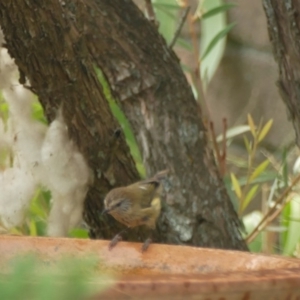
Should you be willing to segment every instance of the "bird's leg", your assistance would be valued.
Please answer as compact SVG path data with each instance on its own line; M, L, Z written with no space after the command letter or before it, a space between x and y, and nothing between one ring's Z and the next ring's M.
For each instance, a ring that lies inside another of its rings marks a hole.
M147 251L147 250L149 246L152 242L152 238L147 238L143 245L142 246L141 251L143 252Z
M122 240L122 233L126 232L127 230L127 228L124 229L116 235L115 236L111 241L109 244L109 250L110 250L114 247L115 247L118 242Z
M154 228L151 228L150 231L149 236L145 241L142 246L141 251L143 252L147 251L147 250L149 246L153 241L154 232Z

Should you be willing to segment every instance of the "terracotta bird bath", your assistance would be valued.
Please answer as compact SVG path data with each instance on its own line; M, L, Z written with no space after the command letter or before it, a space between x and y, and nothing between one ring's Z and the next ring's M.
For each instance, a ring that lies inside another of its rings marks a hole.
M105 273L114 274L110 287L99 295L95 295L94 299L206 299L230 300L241 299L247 300L290 299L300 299L300 260L281 257L260 255L243 252L208 249L183 246L175 246L151 244L147 252L141 253L141 244L135 243L120 242L113 250L108 250L109 241L61 238L47 238L4 236L0 236L0 260L5 261L16 255L30 252L40 256L48 261L54 261L66 254L70 254L78 256L93 254L99 257L99 273Z

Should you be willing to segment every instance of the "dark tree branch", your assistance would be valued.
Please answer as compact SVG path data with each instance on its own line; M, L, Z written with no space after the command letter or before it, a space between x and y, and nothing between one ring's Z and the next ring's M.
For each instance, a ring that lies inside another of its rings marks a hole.
M277 85L281 96L287 107L289 117L293 124L296 134L296 142L299 148L300 146L300 2L296 0L285 1L279 0L263 0L263 4L268 23L269 36L272 43L274 56L279 68L279 79Z

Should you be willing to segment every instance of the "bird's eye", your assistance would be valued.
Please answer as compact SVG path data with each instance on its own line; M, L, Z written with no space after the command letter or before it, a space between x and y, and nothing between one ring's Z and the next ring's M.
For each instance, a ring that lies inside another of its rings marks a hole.
M122 203L122 201L121 201L115 205L117 206L115 207L120 207Z

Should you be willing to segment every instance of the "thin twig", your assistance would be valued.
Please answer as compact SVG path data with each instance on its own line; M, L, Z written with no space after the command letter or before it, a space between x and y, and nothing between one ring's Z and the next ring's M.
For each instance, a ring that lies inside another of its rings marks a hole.
M155 13L153 8L152 1L150 0L145 0L145 6L147 17L149 20L150 21L157 27L159 27L159 24L157 20L156 19Z
M183 13L180 21L176 31L175 32L174 36L172 40L169 45L169 48L172 49L176 42L179 36L183 26L187 18L188 14L190 10L190 6L188 6L187 8L186 6L184 13Z
M221 173L220 166L221 168L221 157L219 148L216 138L215 129L214 131L214 126L213 122L210 122L209 126L210 124L211 137L214 149L215 149L216 156L220 172ZM220 175L224 176L223 175L223 174Z
M197 101L201 107L202 116L202 120L206 119L208 124L210 124L209 123L211 119L210 114L207 103L205 97L202 81L200 71L200 67L199 54L200 56L199 42L195 29L191 14L189 14L188 21L189 25L190 35L193 47L193 52L194 58L196 65L194 70L190 73L193 83L194 86L197 91Z
M270 223L270 219L273 220L273 218L271 218L273 214L276 214L277 209L278 211L277 205L283 202L284 198L290 193L292 189L300 179L300 174L298 174L298 176L292 181L291 185L286 188L278 198L275 203L273 207L269 210L252 232L248 236L246 239L246 243L251 243L260 232Z
M227 125L227 119L225 118L223 118L223 142L221 160L222 158L221 174L222 178L225 174L226 172L226 159L227 151L226 153L227 147L227 143L226 145L227 139L226 141Z

